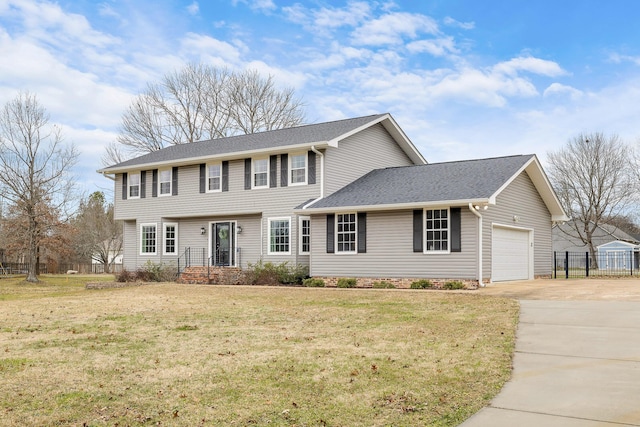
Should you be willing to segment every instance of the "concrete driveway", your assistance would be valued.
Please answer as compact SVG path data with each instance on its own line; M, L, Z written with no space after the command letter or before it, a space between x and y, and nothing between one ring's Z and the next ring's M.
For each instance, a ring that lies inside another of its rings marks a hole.
M512 377L490 404L461 425L467 427L547 426L551 427L640 426L640 280L630 279L608 280L591 279L587 280L564 280L500 283L478 290L477 293L515 298L520 300L521 310L516 342Z
M521 300L525 299L532 300L589 300L594 301L598 300L613 301L640 301L640 279L634 278L622 278L618 279L561 279L545 280L541 279L529 281L505 282L490 284L473 292L485 295L502 296Z

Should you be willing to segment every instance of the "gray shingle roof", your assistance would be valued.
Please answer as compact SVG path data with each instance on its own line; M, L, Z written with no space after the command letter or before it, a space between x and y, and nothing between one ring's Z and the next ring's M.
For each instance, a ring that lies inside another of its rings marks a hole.
M413 166L378 169L369 173L325 198L308 207L312 209L423 203L443 201L459 201L486 199L493 195L519 170L535 155L519 155L506 157L450 162Z
M228 154L290 146L325 142L329 141L378 119L386 114L372 115L336 121L301 126L269 131L246 135L242 135L177 145L171 146L109 167L104 169L133 167L137 166L211 156L220 156Z

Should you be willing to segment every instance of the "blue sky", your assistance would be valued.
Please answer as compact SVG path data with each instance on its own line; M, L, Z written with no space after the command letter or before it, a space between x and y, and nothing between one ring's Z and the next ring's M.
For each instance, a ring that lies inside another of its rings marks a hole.
M591 1L504 0L336 1L224 0L203 1L139 0L74 1L0 0L0 106L15 97L20 90L34 92L51 116L51 122L61 124L66 141L73 142L82 153L76 172L85 191L111 190L111 182L97 174L104 146L115 139L122 112L146 84L193 61L240 70L251 68L274 76L280 85L293 87L306 104L306 120L311 123L389 111L429 162L534 153L544 162L547 154L581 132L615 133L634 146L640 135L640 34L636 22L640 12L640 2L629 0Z

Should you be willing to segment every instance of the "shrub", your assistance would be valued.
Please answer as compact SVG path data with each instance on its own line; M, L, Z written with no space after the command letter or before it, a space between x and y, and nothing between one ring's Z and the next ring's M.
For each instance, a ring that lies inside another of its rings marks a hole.
M353 288L355 287L357 282L355 278L339 278L337 282L337 287L340 288Z
M443 289L450 290L454 290L465 289L466 287L464 283L460 281L448 281L450 282L446 282L443 286Z
M249 264L246 273L246 279L248 284L259 285L294 284L302 284L303 279L308 278L308 267L299 264L295 266L289 266L289 262L285 262L278 264L274 264L270 262L264 262L261 260L254 264Z
M395 285L389 282L385 281L377 281L375 282L374 282L372 287L376 289L395 289L396 287Z
M152 261L148 260L141 269L136 272L137 280L148 282L163 282L176 281L178 274L177 267L168 264L160 263L153 263Z
M323 279L317 278L308 278L303 280L302 284L306 287L325 287L325 283Z
M136 273L122 268L122 272L117 273L115 278L116 282L124 283L125 282L132 282L136 281Z
M430 280L422 279L412 282L410 286L411 289L426 289L433 288L433 284Z

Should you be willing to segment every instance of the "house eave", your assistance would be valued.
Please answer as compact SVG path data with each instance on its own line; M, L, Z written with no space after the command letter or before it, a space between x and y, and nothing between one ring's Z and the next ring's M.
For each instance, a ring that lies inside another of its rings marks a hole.
M316 208L311 207L294 209L294 213L303 214L321 214L338 212L357 211L364 211L368 212L377 211L391 211L428 208L468 206L469 202L474 205L488 206L492 204L488 198L480 199L454 200L428 201L390 204L368 205L362 205L340 206Z
M185 166L216 161L238 160L250 157L254 157L262 155L267 155L287 153L305 149L310 150L312 146L318 149L324 149L331 145L326 141L320 142L314 142L299 144L295 144L277 147L270 147L258 149L225 153L216 155L212 155L193 157L155 162L143 163L121 167L109 167L97 170L98 173L105 174L114 174L132 171L156 169L164 167L172 167Z

